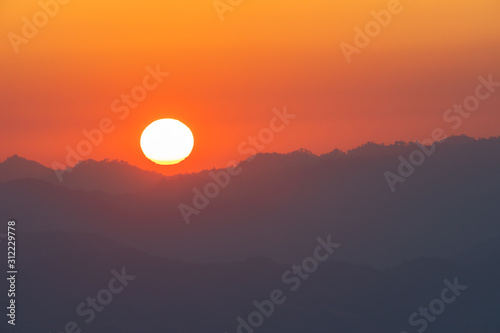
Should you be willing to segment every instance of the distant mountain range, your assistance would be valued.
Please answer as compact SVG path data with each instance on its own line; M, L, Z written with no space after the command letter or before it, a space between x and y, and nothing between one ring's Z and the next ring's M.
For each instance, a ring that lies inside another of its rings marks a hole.
M0 182L5 182L22 179L37 179L72 189L97 190L112 193L128 193L140 191L150 187L162 181L187 176L194 178L207 172L195 174L172 176L164 176L156 172L142 170L124 161L112 160L95 161L91 159L80 162L72 168L67 168L62 175L62 182L57 176L53 169L44 166L37 162L28 160L17 155L13 155L0 164ZM246 165L251 163L253 172L267 172L282 168L304 165L316 164L326 160L354 160L368 158L394 157L417 148L414 142L407 143L400 141L392 145L377 144L369 142L359 147L346 152L336 149L329 153L318 156L305 149L301 149L287 154L271 153L259 153L253 158L240 162L241 165ZM482 139L478 140L463 135L449 138L442 146L491 142L499 141L499 138ZM254 163L254 159L259 162Z
M434 256L451 259L474 246L500 234L500 185L500 138L476 139L463 136L450 138L437 146L434 154L426 159L405 182L398 183L396 192L392 193L383 174L387 171L397 173L400 155L407 159L413 150L420 149L415 143L399 143L387 146L369 143L345 153L337 150L321 156L302 150L287 154L259 154L254 159L241 162L236 168L240 173L229 178L229 185L219 189L217 197L200 199L199 195L221 170L209 170L198 173L167 177L115 161L86 161L79 163L61 184L53 178L53 171L31 161L15 156L0 164L0 214L3 219L17 218L26 231L44 231L87 232L102 235L149 253L172 259L195 262L232 262L258 256L266 257L278 262L292 262L307 253L310 243L319 236L331 234L335 240L343 245L337 256L338 260L384 268L421 256ZM188 226L179 206L193 208Z

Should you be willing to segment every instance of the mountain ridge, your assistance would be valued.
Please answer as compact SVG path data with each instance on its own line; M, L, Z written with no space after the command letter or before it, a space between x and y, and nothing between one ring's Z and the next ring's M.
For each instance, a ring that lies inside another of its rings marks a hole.
M196 178L204 175L213 170L223 170L219 168L214 168L191 173L184 173L168 176L152 171L144 170L125 161L104 159L99 161L91 159L81 161L71 168L67 168L62 175L62 183L58 178L54 169L45 166L35 161L29 160L15 154L0 163L0 183L23 178L34 178L73 189L96 190L117 194L141 191L156 185L161 182L179 178L192 177ZM378 158L398 155L418 148L415 142L408 142L398 141L389 145L375 143L370 141L355 148L345 151L335 149L328 153L317 155L303 148L287 153L260 153L238 162L237 166L248 167L257 172L264 172L272 168L286 168L292 166L308 165L317 163L324 160L336 161ZM472 144L486 141L491 142L499 141L500 137L483 138L477 139L463 135L450 137L440 145L448 146L464 144Z

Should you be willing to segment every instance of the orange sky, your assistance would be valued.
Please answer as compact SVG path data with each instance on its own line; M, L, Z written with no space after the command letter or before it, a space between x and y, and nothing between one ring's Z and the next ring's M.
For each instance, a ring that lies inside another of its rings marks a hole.
M54 160L64 164L67 146L75 147L84 137L81 131L95 129L103 118L110 118L115 128L86 158L101 159L106 158L121 159L143 168L171 174L224 166L228 160L240 160L248 157L238 153L239 144L269 125L273 108L283 109L298 116L266 146L265 151L287 152L303 147L320 154L336 148L349 149L367 141L386 142L428 138L435 127L442 127L450 134L467 134L473 136L498 136L500 115L500 89L455 131L442 119L444 111L475 92L478 76L491 74L500 82L500 1L493 0L401 0L402 11L348 64L339 46L343 42L353 44L356 26L363 28L372 19L371 12L386 8L389 1L371 0L328 1L324 0L245 0L221 21L210 0L155 1L75 0L60 6L59 10L16 54L9 38L9 33L21 34L23 16L31 20L41 7L37 0L5 0L0 3L0 48L0 161L15 153L49 166ZM177 166L156 166L142 155L139 144L140 133L149 123L160 118L177 118L190 127L195 135L195 147L191 156ZM111 109L112 102L142 82L148 66L157 67L171 74L122 120Z

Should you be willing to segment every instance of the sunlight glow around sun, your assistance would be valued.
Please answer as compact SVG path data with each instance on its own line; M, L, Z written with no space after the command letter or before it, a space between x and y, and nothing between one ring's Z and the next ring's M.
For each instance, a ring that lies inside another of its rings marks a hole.
M180 162L190 155L194 145L194 138L190 129L184 124L177 120L169 118L155 120L148 126L144 130L141 136L140 143L141 148L146 157L157 164L164 165L169 165L176 164Z

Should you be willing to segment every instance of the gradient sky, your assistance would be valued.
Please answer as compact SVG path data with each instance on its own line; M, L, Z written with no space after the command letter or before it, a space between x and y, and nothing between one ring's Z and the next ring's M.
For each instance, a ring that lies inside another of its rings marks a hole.
M288 152L303 147L317 154L329 152L335 148L351 149L367 141L391 143L397 140L427 139L434 128L441 127L449 134L465 134L478 137L499 136L500 89L455 131L442 120L444 111L474 92L478 76L492 74L500 82L500 1L493 0L402 0L403 11L348 64L339 46L341 42L353 43L355 26L364 27L372 18L369 12L386 8L388 1L370 0L300 0L244 1L221 21L210 0L151 0L133 1L71 0L26 44L21 45L17 54L6 36L11 32L21 34L23 16L30 18L41 8L36 0L2 0L0 4L0 83L0 161L15 153L49 166L54 160L64 164L67 146L75 147L83 137L82 130L96 128L103 118L110 118L117 127L85 158L125 160L142 168L171 174L224 166L229 161L247 158L237 152L238 145L270 123L273 108L286 108L298 117L266 147L265 151ZM160 118L177 118L194 131L195 147L191 156L177 166L157 166L143 156L139 144L140 133L149 123ZM142 82L147 66L157 66L171 75L122 121L111 109L112 102Z

